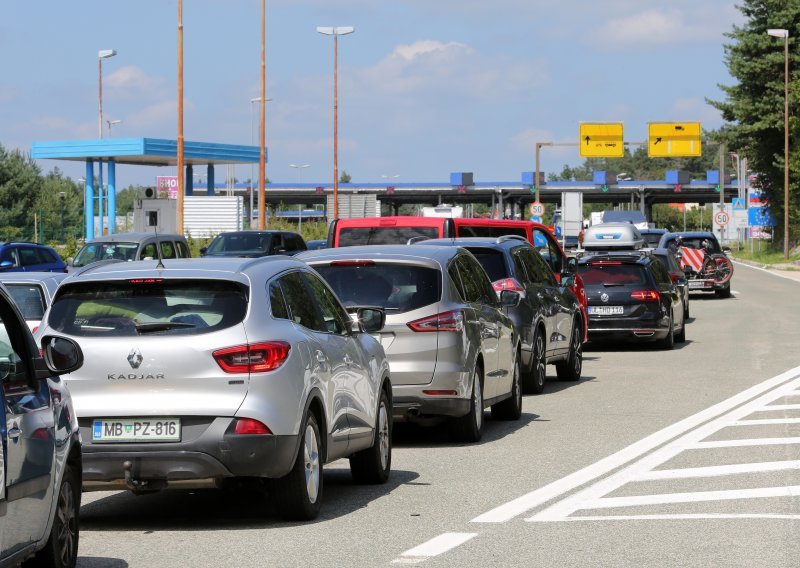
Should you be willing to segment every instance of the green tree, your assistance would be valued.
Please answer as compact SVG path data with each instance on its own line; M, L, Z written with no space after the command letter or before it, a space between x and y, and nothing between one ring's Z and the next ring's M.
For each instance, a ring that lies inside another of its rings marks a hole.
M41 182L40 172L39 168L29 155L23 153L18 150L8 151L0 144L0 240L32 240L34 236L33 231L35 210L34 206Z
M796 196L788 205L784 203L784 59L783 41L767 35L769 28L786 28L789 34L790 80L790 154L790 196L795 195L800 187L800 159L797 155L797 138L800 128L797 118L798 90L800 86L800 53L798 49L797 35L800 30L800 0L742 0L738 7L746 19L744 25L735 27L726 35L732 42L725 45L725 62L736 84L730 86L720 85L725 95L724 101L707 101L721 111L723 119L728 123L720 133L731 149L747 157L751 170L757 173L757 184L767 195L774 214L782 219L785 205L789 208L791 224L796 226L799 216ZM782 223L777 234L783 234Z
M342 170L341 175L340 173L339 183L350 183L352 178L345 170Z

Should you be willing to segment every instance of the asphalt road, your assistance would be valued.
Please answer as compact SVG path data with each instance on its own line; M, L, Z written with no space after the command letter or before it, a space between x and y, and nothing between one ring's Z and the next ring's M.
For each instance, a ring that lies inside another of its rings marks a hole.
M544 395L525 397L523 419L514 423L487 421L484 439L477 445L455 445L437 429L406 427L395 432L392 478L386 486L353 485L346 462L332 464L326 471L323 512L317 521L304 524L283 523L260 493L244 491L165 492L137 498L127 493L84 493L78 567L89 568L204 566L381 566L422 563L427 566L695 566L800 567L800 364L800 283L737 264L730 300L693 294L687 342L669 353L648 347L590 346L584 356L584 378L578 383L557 383L553 367Z

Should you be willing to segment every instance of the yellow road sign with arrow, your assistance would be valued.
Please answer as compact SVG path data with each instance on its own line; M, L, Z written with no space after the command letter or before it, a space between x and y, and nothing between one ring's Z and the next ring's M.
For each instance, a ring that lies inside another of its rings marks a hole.
M595 157L602 158L615 157L619 158L624 156L623 123L580 123L579 130L579 145L581 157Z
M682 156L691 157L701 156L701 123L648 123L648 157L678 157Z

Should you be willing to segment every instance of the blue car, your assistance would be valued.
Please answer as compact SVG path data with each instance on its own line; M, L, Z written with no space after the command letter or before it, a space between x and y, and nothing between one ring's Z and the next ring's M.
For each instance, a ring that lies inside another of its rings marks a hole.
M0 244L0 272L67 272L67 266L58 254L50 247L34 243L22 242L6 242Z

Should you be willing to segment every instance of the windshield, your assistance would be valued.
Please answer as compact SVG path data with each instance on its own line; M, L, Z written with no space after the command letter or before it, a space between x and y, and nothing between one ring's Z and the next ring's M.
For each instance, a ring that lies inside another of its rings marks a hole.
M133 242L109 242L107 243L88 243L78 253L73 263L74 267L81 267L96 261L113 259L129 261L136 260L136 253L140 244Z
M218 235L209 246L205 255L224 255L228 256L235 255L260 254L266 254L269 250L271 237L269 234L251 233L229 233Z
M171 280L149 279L106 282L83 282L62 288L53 303L48 322L54 330L76 336L133 336L149 334L170 335L191 335L215 331L232 326L243 321L247 307L247 288L236 283L212 280Z
M434 239L439 237L439 229L435 227L359 227L357 228L343 228L339 231L338 246L376 245L381 244L407 244L409 240L422 237Z
M342 265L338 266L334 265L314 265L315 269L328 283L346 307L359 306L378 306L391 313L402 313L438 302L441 296L441 275L437 269L403 264L396 264Z

